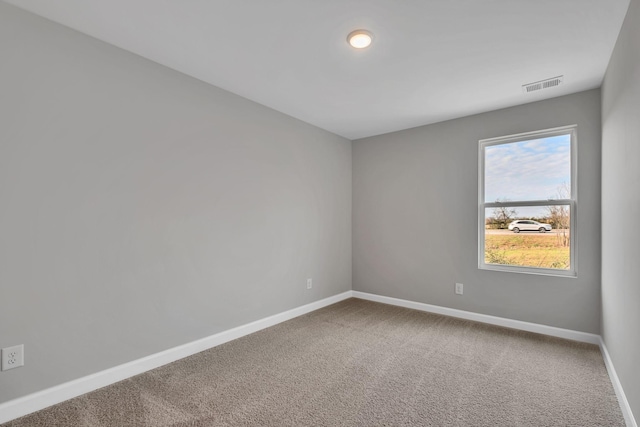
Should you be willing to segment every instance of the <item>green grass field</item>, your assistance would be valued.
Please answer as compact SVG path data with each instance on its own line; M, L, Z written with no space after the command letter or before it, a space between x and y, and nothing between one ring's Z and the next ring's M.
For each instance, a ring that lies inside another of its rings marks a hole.
M562 239L554 233L539 234L535 233L521 233L517 234L485 234L485 263L492 264L502 264L543 268L563 269L568 270L570 266L570 247L562 245Z

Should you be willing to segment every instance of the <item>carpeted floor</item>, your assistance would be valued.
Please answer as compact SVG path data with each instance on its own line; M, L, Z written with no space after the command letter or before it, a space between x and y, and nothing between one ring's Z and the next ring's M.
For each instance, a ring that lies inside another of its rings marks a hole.
M624 426L623 418L599 350L596 346L497 327L356 299L350 299L55 406L6 424L11 427L42 426L397 426Z

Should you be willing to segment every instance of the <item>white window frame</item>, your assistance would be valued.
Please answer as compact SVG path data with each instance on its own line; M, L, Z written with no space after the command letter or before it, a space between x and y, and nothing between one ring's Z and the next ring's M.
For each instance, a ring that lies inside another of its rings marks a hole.
M577 125L570 125L561 127L500 137L479 140L479 199L478 222L479 242L478 247L479 269L569 277L577 277L577 175ZM570 158L571 194L569 199L557 199L524 201L490 202L485 201L485 185L484 181L485 173L485 147L556 136L570 135ZM550 206L553 205L568 205L570 210L570 270L495 264L485 264L485 217L486 209L500 207L543 206Z

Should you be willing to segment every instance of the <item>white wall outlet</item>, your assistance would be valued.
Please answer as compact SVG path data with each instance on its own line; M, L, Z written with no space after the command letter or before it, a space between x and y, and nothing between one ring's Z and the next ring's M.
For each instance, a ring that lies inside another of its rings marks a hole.
M463 284L461 283L455 283L455 294L462 295L463 293Z
M16 346L4 348L1 351L1 357L2 361L1 366L1 370L4 371L22 366L24 365L24 345L21 344Z
M311 289L312 287L312 280L313 279L309 278L307 280L307 289Z

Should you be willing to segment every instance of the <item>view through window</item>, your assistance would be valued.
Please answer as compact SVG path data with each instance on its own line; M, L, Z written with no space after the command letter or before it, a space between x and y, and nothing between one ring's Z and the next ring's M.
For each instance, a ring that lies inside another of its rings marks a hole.
M575 275L574 219L575 215L575 126L480 141L480 252L479 268L569 275Z

